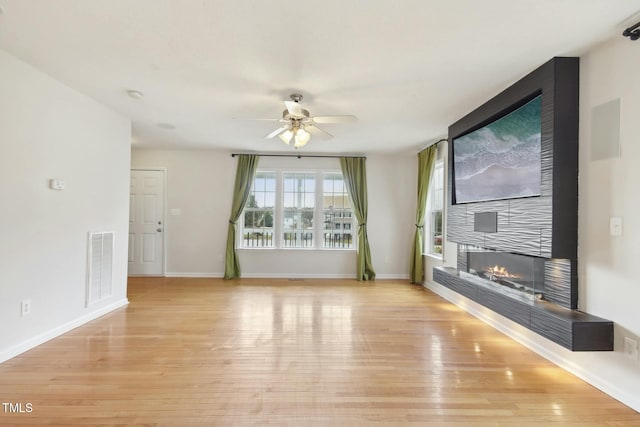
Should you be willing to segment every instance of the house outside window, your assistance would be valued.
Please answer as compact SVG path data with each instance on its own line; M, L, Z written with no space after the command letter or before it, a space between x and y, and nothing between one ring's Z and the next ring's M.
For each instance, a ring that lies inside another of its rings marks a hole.
M323 248L332 248L353 249L352 225L354 218L345 184L341 173L325 173L323 177Z
M427 208L425 218L425 253L439 257L443 256L443 216L444 194L444 161L441 159L437 159L433 169L427 201Z
M240 247L266 249L277 248L326 249L355 249L355 240L353 236L355 220L341 171L266 171L258 170L256 174L243 215Z

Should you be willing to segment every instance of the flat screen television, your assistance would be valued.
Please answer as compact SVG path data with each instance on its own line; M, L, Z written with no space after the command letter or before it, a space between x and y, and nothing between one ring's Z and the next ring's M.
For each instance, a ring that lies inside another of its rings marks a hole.
M541 95L539 95L482 127L453 138L453 177L455 204L538 196L541 194Z

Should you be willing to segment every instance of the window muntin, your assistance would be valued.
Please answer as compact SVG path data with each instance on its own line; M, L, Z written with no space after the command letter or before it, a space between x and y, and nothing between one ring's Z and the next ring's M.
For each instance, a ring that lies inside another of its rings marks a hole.
M353 214L342 174L340 173L325 173L323 176L322 210L323 216L323 247L328 248L353 249Z
M254 247L265 248L274 247L274 226L276 199L276 172L257 172L244 210L243 218L243 234L242 247Z
M441 160L437 160L434 166L430 183L427 206L427 213L425 220L427 227L425 227L426 234L425 245L425 252L432 255L438 256L442 256L443 250L443 216L444 194L444 162Z
M240 225L243 229L238 236L240 247L264 249L277 248L293 248L338 250L342 249L353 250L356 245L354 236L356 223L342 175L339 170L323 171L269 171L259 170L256 174Z
M314 228L315 194L316 176L312 173L293 173L285 172L283 175L283 198L282 243L282 247L310 248L314 247Z

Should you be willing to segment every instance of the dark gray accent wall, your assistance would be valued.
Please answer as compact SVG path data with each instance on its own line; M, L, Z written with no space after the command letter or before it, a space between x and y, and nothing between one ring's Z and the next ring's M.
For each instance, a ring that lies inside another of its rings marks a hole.
M457 258L457 269L460 271L468 271L468 257L466 251L462 250L464 248L458 247Z
M545 261L544 279L545 287L544 294L545 300L566 308L571 308L572 304L571 297L566 290L567 286L566 284L572 282L572 274L575 270L572 267L570 260L562 259L551 259Z
M456 205L452 204L454 190L453 185L449 185L448 192L449 203L447 237L452 242L478 245L494 249L550 258L576 259L577 254L578 100L579 58L554 58L449 127L449 142L465 133L489 123L523 100L537 93L542 93L541 142L541 196L508 200L472 203ZM498 231L489 236L482 232L474 231L474 214L482 212L498 212ZM449 144L449 183L453 184L453 144Z
M449 141L489 123L533 96L541 93L541 196L535 197L453 205L455 190L453 176L453 144L449 144L449 174L447 222L447 240L459 243L458 269L433 267L434 281L488 308L573 351L613 351L613 322L577 311L577 251L579 58L554 58L449 127ZM466 271L467 257L464 245L471 245L500 251L545 258L544 276L545 282L544 301L534 301L528 304L484 287L480 287L460 276L459 271ZM497 233L474 231L475 215L484 212L497 212Z
M563 258L577 261L578 223L577 219L578 211L578 156L579 148L578 144L579 122L579 58L558 58L554 63L554 86L555 90L554 113L554 131L553 138L554 142L553 159L553 205L552 258ZM574 283L577 291L577 283Z
M455 193L453 175L453 144L449 144L447 235L449 241L497 250L547 258L562 258L570 261L575 273L577 265L578 144L579 58L558 57L552 59L449 127L449 141L489 123L526 99L541 93L541 196L506 200L460 204L453 204ZM562 305L573 309L577 308L577 276L570 273L568 282L554 288L554 298ZM493 233L474 231L474 215L482 212L498 212L497 232Z

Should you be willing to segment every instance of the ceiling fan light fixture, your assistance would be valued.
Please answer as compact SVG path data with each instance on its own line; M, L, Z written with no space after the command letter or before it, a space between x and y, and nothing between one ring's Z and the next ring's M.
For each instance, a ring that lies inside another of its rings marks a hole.
M278 136L286 145L293 145L295 149L305 146L310 140L312 135L324 139L331 139L333 136L316 125L319 123L343 123L352 122L358 119L352 115L311 116L308 110L302 108L300 102L302 99L302 94L290 94L291 101L284 101L286 108L282 113L282 119L253 119L260 120L276 121L285 124L268 134L265 138L270 139Z
M302 128L299 128L295 133L295 142L294 147L297 148L301 147L307 144L307 143L310 139L311 136L309 132Z
M289 145L292 138L294 134L292 130L291 129L287 129L287 130L279 135L278 136L285 144Z

